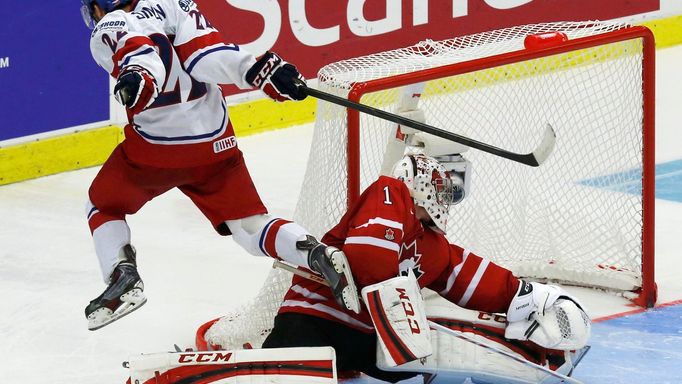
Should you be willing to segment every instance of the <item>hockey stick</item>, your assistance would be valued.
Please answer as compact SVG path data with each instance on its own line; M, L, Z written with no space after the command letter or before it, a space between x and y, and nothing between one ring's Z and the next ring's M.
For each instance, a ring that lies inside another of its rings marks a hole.
M560 379L564 382L576 384L583 384L578 380L562 374L555 372L550 369L535 363L529 361L496 347L476 340L464 334L448 328L430 320L428 322L430 327L436 330L447 334L502 355L510 358L518 362ZM327 282L317 274L299 269L285 263L275 260L273 263L273 268L280 268L302 277L328 286Z
M363 104L354 102L350 100L316 89L308 87L305 83L299 80L298 85L300 90L307 95L335 104L349 108L405 126L415 129L449 140L498 156L527 165L536 167L542 164L550 155L554 147L556 139L556 134L551 124L547 123L541 142L532 152L525 154L515 153L463 136L439 128L388 112Z

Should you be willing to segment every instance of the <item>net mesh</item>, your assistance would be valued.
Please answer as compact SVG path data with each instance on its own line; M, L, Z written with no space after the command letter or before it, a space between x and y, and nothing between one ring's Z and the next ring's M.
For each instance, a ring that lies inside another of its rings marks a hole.
M469 196L452 209L448 227L449 240L512 270L515 275L629 292L641 286L642 196L642 40L632 39L450 76L446 73L436 79L364 94L361 103L395 113L404 108L402 100L419 90L418 107L431 125L515 152L528 153L537 145L548 122L558 134L555 150L542 167L530 167L475 150L466 151L465 156L474 165ZM525 36L551 31L562 31L570 40L629 28L623 24L594 22L530 24L442 41L424 41L414 46L333 63L319 70L319 89L346 98L355 83L397 77L524 49ZM319 238L337 222L348 207L347 109L319 101L311 153L294 219ZM210 341L225 347L252 341L272 327L272 320L292 277L286 272L274 270L255 301L219 322L206 334ZM364 189L379 176L393 123L361 113L360 120L360 189Z

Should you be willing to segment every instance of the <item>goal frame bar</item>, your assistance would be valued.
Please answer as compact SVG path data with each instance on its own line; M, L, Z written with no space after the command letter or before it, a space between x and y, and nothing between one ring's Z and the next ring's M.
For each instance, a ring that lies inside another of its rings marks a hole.
M608 32L602 34L574 39L563 42L559 45L547 46L531 49L527 48L515 51L419 71L353 84L348 95L349 100L358 103L365 94L431 80L474 72L504 65L531 60L612 43L642 38L643 61L642 66L643 147L642 157L642 287L636 292L639 296L632 301L641 307L650 308L656 304L657 288L655 283L654 252L655 186L655 43L653 32L642 26L632 26L621 30ZM347 206L350 207L360 197L360 111L347 108Z

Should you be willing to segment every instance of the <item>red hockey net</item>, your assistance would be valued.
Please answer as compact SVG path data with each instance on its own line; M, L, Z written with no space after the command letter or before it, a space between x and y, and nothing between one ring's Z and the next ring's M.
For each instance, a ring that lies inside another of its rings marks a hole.
M423 110L428 124L515 152L528 153L537 145L547 122L553 126L557 135L556 148L544 164L536 169L472 149L464 154L474 164L469 196L452 209L448 232L449 239L512 270L518 276L613 291L635 300L641 306L653 306L656 295L653 272L654 126L654 41L647 28L600 22L532 24L442 41L425 41L411 47L333 63L319 71L319 89L394 113L408 108ZM324 102L319 102L313 142L295 220L320 237L340 219L347 207L380 173L393 123ZM238 346L267 331L291 277L283 272L273 273L252 305L233 313L208 331L207 335L215 344ZM560 31L569 40L528 48L523 44L527 36Z

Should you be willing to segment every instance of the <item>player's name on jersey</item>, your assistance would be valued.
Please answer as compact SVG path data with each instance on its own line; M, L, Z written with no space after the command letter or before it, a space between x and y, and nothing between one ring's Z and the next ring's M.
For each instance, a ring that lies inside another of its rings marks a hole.
M154 6L148 7L142 7L131 13L139 20L146 19L155 18L159 20L163 20L167 17L166 13L160 4L155 4Z

